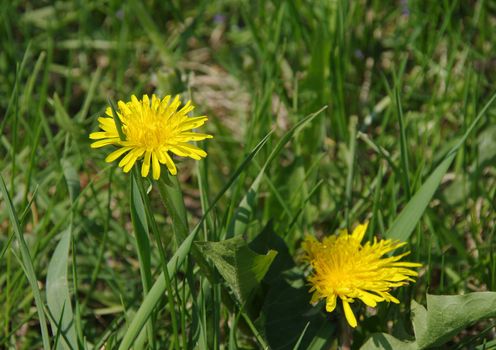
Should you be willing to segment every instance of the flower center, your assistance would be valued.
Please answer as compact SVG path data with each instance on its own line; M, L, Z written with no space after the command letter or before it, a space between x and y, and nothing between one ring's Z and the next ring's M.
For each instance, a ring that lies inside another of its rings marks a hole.
M126 136L127 141L134 146L143 147L149 150L157 150L170 145L172 140L176 133L168 124L166 118L150 108L151 107L145 105L139 110L135 110L132 114L125 117L125 124L123 127L123 131Z

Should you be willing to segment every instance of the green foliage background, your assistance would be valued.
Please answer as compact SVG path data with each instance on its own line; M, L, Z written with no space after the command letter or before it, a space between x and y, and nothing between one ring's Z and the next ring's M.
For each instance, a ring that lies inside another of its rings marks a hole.
M423 263L417 284L396 291L401 305L382 304L374 311L358 306L359 326L349 337L353 348L407 348L439 347L449 349L496 348L493 305L496 286L495 230L496 182L496 108L487 103L494 98L496 73L496 2L481 1L233 1L4 1L0 3L0 173L3 179L0 209L0 348L17 349L60 348L119 348L128 333L139 332L134 348L164 349L336 348L343 340L339 312L324 314L320 305L309 305L304 266L299 260L300 243L305 234L325 235L370 219L368 234L409 240L410 260ZM200 162L178 160L179 176L154 183L123 172L104 162L105 150L90 150L88 136L110 100L124 100L144 94L180 94L196 103L195 113L210 116L205 130L216 137L201 145L210 155ZM424 331L418 324L436 325ZM435 299L448 293L452 299ZM147 308L149 318L141 318Z

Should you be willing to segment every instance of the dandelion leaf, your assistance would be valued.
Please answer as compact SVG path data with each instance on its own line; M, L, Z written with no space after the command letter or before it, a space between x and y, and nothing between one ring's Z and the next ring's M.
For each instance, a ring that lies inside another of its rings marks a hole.
M480 320L492 317L496 317L496 292L476 292L463 295L433 295L427 294L427 308L413 301L411 309L412 313L412 320L415 336L415 342L402 341L390 335L382 333L373 334L361 348L362 350L385 349L418 349L418 350L441 346L462 330Z
M270 250L265 254L256 254L240 236L220 242L198 242L196 243L205 257L210 259L233 292L237 300L242 304L247 302L264 277L277 254L276 250Z
M60 334L60 339L57 345L56 349L70 349L77 348L77 340L75 328L67 275L68 263L68 258L70 246L70 230L66 229L62 234L62 238L57 245L48 267L46 289L47 287L47 306L52 318L50 318L53 334Z
M464 295L455 295L451 296L443 295L427 295L427 313L423 307L415 302L412 306L413 320L417 343L420 349L424 349L431 346L438 346L446 342L463 329L480 320L487 318L496 316L496 292L477 292Z

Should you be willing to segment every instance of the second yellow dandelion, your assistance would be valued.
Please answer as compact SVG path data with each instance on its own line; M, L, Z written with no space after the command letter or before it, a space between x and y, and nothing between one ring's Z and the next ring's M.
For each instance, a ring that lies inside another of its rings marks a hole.
M368 242L363 245L361 243L367 229L367 223L356 227L351 235L345 230L341 230L339 235L325 237L321 243L313 237L307 237L303 244L305 258L310 264L313 271L308 279L311 285L312 303L316 302L321 299L326 299L326 311L331 312L335 309L338 296L341 300L345 316L350 326L357 327L357 321L350 305L358 298L368 306L375 307L380 302L385 301L399 303L399 301L389 293L393 288L405 285L414 281L413 277L417 276L417 272L410 268L421 267L421 264L409 262L399 261L410 252L407 252L396 256L382 257L386 254L405 245L406 243L387 239L379 241Z

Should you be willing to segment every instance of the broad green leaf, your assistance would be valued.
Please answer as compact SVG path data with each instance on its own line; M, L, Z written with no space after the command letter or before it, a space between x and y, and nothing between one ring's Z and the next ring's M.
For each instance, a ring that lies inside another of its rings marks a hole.
M329 341L332 341L332 336L335 331L335 326L333 322L329 322L323 314L315 310L310 303L310 299L311 295L307 287L301 283L302 276L298 274L295 279L300 282L300 285L296 285L281 278L277 283L272 284L265 299L260 320L265 337L271 349L284 350L292 350L299 341L300 343L299 349L311 349L318 350L328 348Z
M233 292L239 302L243 304L248 301L251 296L253 291L257 288L264 277L277 254L275 250L269 250L264 256L256 253L248 247L247 243L240 237L233 238L219 242L195 242L205 256L211 259L214 264Z
M475 350L492 350L496 349L496 339L489 341L484 343L480 345L475 347Z
M443 345L459 332L465 328L480 320L492 317L496 317L496 292L476 292L463 295L433 295L427 294L427 308L413 301L411 306L412 320L415 336L415 341L403 341L385 333L375 334L361 347L362 350L385 349L405 349L420 350Z
M268 251L273 250L277 251L277 255L274 260L264 278L263 282L270 284L276 282L282 278L282 273L294 267L294 261L284 240L275 233L271 221L266 226L249 244L249 248L259 254L267 254Z
M61 239L58 244L49 263L46 282L48 311L49 310L51 317L50 321L53 334L61 334L58 342L57 349L77 349L78 347L73 311L69 291L69 287L67 277L68 262L71 237L71 230L68 228L62 232Z
M496 98L495 93L486 104L468 128L463 136L448 153L442 162L436 168L410 200L405 207L397 217L385 235L387 238L407 241L410 236L437 189L443 177L447 171L456 155L456 153L463 144L473 129L485 114Z
M333 336L336 330L335 325L330 323L325 319L320 322L321 326L317 331L310 343L305 347L300 347L297 349L316 350L321 350L329 348L329 344L334 338Z
M496 317L496 292L476 292L463 295L455 295L451 296L443 295L427 295L427 310L420 304L413 302L412 307L412 318L416 339L419 349L424 349L433 346L437 346L441 345L450 339L461 330L479 320L491 317Z

